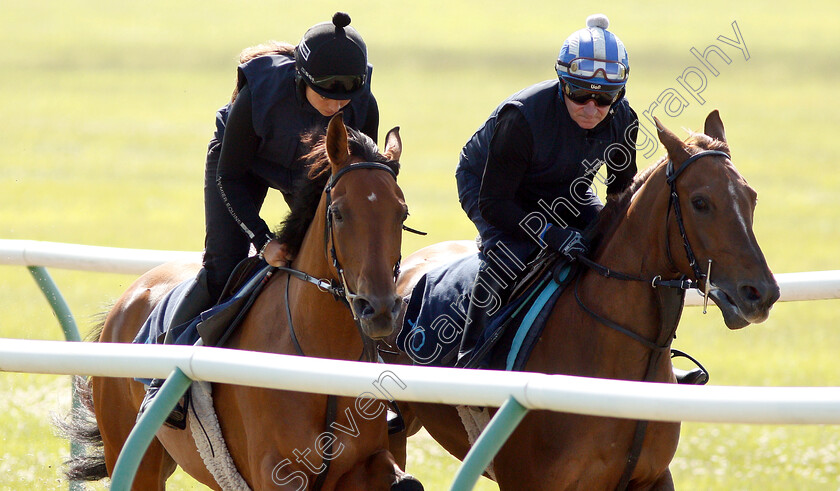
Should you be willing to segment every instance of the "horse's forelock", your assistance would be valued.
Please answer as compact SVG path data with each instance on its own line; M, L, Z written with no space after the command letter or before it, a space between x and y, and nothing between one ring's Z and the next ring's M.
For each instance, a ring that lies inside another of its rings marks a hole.
M703 133L692 133L686 141L686 145L688 145L692 154L707 150L719 150L729 153L729 148L727 143L713 138Z

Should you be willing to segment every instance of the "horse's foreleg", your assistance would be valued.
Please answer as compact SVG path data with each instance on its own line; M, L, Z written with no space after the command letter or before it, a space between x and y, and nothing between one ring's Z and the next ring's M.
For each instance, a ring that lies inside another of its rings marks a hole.
M94 377L91 382L94 396L94 407L98 425L102 436L105 461L108 473L112 475L119 455L135 423L136 411L128 385L133 383L127 379ZM176 464L156 438L151 443L139 466L132 486L132 490L165 490L165 481L175 470Z
M370 456L367 461L361 462L340 478L336 483L335 489L345 491L423 491L423 486L417 479L401 470L392 454L386 449Z

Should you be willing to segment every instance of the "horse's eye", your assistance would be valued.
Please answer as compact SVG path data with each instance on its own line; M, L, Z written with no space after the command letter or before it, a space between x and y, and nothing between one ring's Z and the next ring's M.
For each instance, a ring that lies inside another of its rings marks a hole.
M691 200L691 203L695 210L703 212L709 210L709 204L705 198L700 197L696 197Z
M343 220L343 216L340 211L337 207L332 207L331 209L331 213L333 217L336 221L341 221Z
M404 212L402 219L403 222L405 222L409 216L410 215L407 209Z

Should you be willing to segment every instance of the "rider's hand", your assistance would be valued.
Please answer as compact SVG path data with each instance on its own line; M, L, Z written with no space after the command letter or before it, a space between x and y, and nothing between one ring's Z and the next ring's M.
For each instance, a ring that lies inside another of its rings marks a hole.
M542 237L548 246L564 254L568 259L573 260L580 255L584 255L588 253L588 245L586 240L578 230L571 227L561 227L548 224L542 234Z
M285 267L292 261L293 256L287 244L281 243L276 239L271 239L264 247L262 253L264 260L270 265L276 267Z

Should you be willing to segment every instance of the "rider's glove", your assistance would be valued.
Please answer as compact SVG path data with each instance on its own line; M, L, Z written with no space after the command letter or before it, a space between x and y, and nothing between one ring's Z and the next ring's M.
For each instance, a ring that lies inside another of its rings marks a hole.
M584 255L588 253L588 245L586 240L578 230L571 227L561 227L548 224L539 237L550 247L560 252L572 261L580 255Z

